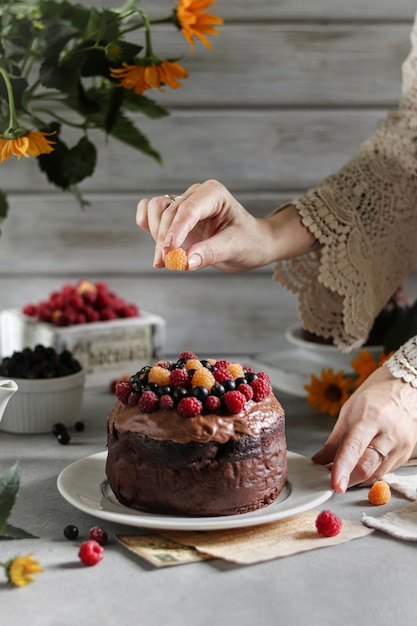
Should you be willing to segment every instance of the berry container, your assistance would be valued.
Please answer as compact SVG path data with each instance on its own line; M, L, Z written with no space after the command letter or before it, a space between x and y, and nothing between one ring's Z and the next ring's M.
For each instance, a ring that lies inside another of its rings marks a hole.
M60 421L69 427L81 418L84 386L85 382L85 374L82 370L74 374L46 379L33 379L11 378L17 385L17 390L10 399L0 421L0 430L12 433L29 434L51 433L53 424Z
M34 348L38 344L54 347L59 352L65 349L69 350L80 363L84 370L86 387L103 386L110 384L113 380L152 362L155 358L159 358L163 352L165 340L165 321L162 317L142 310L139 316L121 319L80 324L64 327L59 327L49 323L40 322L23 314L19 309L9 309L0 312L0 353L2 358L26 347Z

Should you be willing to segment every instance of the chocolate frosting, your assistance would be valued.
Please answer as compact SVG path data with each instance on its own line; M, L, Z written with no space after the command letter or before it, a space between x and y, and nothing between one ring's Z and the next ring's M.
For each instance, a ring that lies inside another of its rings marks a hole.
M257 436L263 429L269 428L285 414L281 405L274 395L270 394L264 401L257 403L251 400L246 403L244 410L238 414L229 414L225 412L217 414L203 414L190 418L180 416L175 410L165 411L157 411L149 414L141 413L137 407L129 407L117 401L108 417L108 425L111 432L114 428L120 433L135 432L159 440L170 440L177 443L202 442L214 441L220 443L225 443L230 440L237 440L243 435Z

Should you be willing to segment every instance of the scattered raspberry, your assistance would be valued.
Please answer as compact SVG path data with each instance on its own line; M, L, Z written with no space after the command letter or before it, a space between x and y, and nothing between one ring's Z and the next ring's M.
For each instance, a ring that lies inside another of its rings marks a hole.
M179 354L179 359L196 359L198 358L195 353L194 353L191 351L184 351Z
M204 368L203 364L201 362L198 358L193 358L195 359L188 359L186 363L185 364L185 368L187 371L190 370L199 370Z
M231 363L227 366L227 370L232 374L235 379L238 378L243 378L244 376L244 371L242 365L238 363Z
M163 394L160 398L159 403L159 408L162 410L169 410L173 408L175 403L173 397L167 394Z
M256 402L260 402L269 396L272 391L272 387L269 381L265 379L259 377L250 383L253 391L253 400Z
M141 396L139 400L138 405L139 409L144 413L151 413L157 410L159 405L159 399L157 395L153 391L147 390Z
M155 366L150 369L148 376L148 383L155 383L161 386L168 385L170 378L170 371L163 367L159 366Z
M216 381L220 383L221 383L226 380L234 380L233 374L227 370L229 369L223 368L219 368L213 371L213 375Z
M342 520L332 512L329 510L323 510L318 515L315 522L318 533L326 537L330 537L338 535L340 533L342 526Z
M209 395L206 399L204 403L204 406L207 411L212 412L214 413L220 409L221 405L221 401L219 397L213 395Z
M238 391L244 395L247 401L251 400L253 397L253 390L252 388L249 384L243 383L239 385L238 384L237 391Z
M178 387L187 387L189 384L189 376L187 370L183 369L175 369L170 372L169 385L173 387L173 388Z
M177 407L178 412L182 417L186 417L190 418L201 414L203 406L201 401L193 396L189 396L181 399L178 404Z
M97 527L92 527L89 532L89 540L95 540L100 546L104 546L107 544L108 538L107 532L100 527L96 526Z
M164 261L165 267L169 270L176 270L183 271L188 268L188 259L185 251L181 248L177 248L169 251L165 256Z
M115 387L115 394L118 400L127 406L129 396L132 392L132 388L131 384L127 381L121 379L116 382Z
M89 566L93 566L100 562L103 557L103 549L101 545L95 540L89 540L82 543L80 547L78 555L81 560L84 564Z
M246 399L244 395L238 391L234 390L233 391L229 391L225 393L222 397L222 401L226 408L229 413L236 414L240 413L243 409L246 403Z
M206 387L209 391L216 382L216 381L212 373L206 368L202 368L197 370L193 375L191 379L191 383L192 387L201 386Z
M391 498L391 490L389 485L385 481L379 480L374 483L370 489L368 493L368 499L371 504L376 505L381 505L385 504L389 502Z

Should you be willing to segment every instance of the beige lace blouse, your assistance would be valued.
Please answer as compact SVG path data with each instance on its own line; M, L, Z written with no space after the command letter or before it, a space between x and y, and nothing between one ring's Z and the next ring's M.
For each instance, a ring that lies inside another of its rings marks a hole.
M299 212L303 222L321 244L321 248L295 259L275 263L274 279L297 294L302 326L310 331L326 337L332 337L339 348L346 352L365 343L375 318L417 262L417 15L411 35L412 48L403 65L402 97L397 110L390 112L385 120L378 124L375 134L361 144L353 158L340 171L324 180L315 188L293 201ZM393 374L410 382L417 387L417 336L399 350L387 364Z

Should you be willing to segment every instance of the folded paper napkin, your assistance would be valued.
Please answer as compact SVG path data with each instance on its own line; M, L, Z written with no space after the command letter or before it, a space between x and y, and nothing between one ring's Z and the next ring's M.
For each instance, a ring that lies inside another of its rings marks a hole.
M392 489L402 494L413 502L397 510L387 513L378 518L364 514L362 517L362 523L367 527L382 531L394 537L405 540L413 541L417 541L417 474L405 476L397 475L393 473L384 475L383 480L389 484Z

